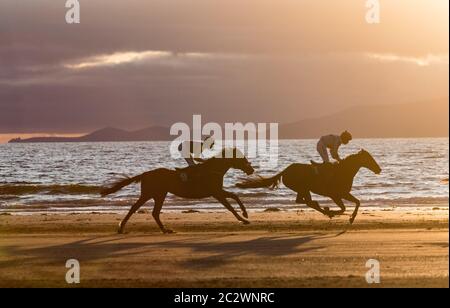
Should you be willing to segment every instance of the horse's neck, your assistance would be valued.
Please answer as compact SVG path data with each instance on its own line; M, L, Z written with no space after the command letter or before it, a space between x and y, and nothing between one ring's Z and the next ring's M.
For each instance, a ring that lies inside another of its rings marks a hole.
M346 178L353 179L362 167L357 158L358 157L350 157L339 164L343 165L342 166L342 175Z
M226 174L231 167L231 165L228 160L218 158L207 162L206 169L211 172L217 173L223 176L224 175Z

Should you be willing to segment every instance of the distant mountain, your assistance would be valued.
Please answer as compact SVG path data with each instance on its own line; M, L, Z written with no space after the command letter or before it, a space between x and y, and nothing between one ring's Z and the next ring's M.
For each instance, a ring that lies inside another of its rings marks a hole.
M87 135L78 138L76 139L81 139L80 141L90 142L113 141L125 141L132 137L132 132L130 132L123 130L111 127L107 127L93 132Z
M429 137L449 137L449 103L448 98L429 102L395 105L357 106L325 117L312 118L289 124L279 125L279 139L288 139L317 138L325 134L338 133L346 129L351 131L355 137L362 138ZM12 139L9 143L67 142L92 142L127 141L169 141L175 139L170 134L170 129L166 127L156 126L134 131L129 131L108 127L80 137L38 137L26 139Z
M393 105L360 106L351 108L331 115L317 118L312 118L290 124L280 125L279 130L279 139L317 138L325 134L334 133L338 133L346 129L351 131L353 135L359 138L377 138L438 137L449 137L449 98L445 99L427 102Z
M170 136L170 130L166 127L155 126L135 131L128 131L110 127L105 128L95 131L92 133L79 137L37 137L26 139L21 139L19 138L10 140L9 143L38 143L61 142L103 142L126 141L164 141L173 140L173 136Z

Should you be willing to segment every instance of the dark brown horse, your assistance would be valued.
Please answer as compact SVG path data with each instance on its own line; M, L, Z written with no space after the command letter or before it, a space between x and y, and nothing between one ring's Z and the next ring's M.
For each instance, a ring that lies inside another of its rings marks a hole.
M236 185L240 188L257 188L270 187L275 188L281 180L288 188L298 193L297 199L297 203L303 203L331 218L337 215L342 215L345 211L345 206L342 200L347 200L356 204L356 207L350 219L350 223L353 223L358 211L361 202L350 193L353 185L353 181L360 168L364 167L377 174L381 173L381 168L371 155L371 154L362 149L359 153L351 155L335 166L327 165L291 164L287 169L275 176L270 178L264 178L253 180L249 180ZM331 198L342 210L336 211L331 211L327 208L322 209L317 202L312 200L311 192L320 195Z
M203 163L198 165L179 170L171 170L162 168L147 172L132 178L127 178L114 183L112 187L104 189L100 195L105 196L116 192L124 187L133 183L141 182L141 195L139 199L132 207L129 212L119 225L119 233L123 233L125 225L133 214L150 199L154 199L153 217L163 233L172 233L173 231L165 228L160 219L160 213L167 194L171 193L182 198L199 199L210 197L214 198L225 206L237 219L245 224L249 223L247 219L242 218L233 208L226 198L234 199L239 205L245 218L248 218L247 211L237 195L223 190L223 176L232 168L241 170L248 175L254 174L254 170L248 161L239 150L233 149L222 150L221 155L207 160Z

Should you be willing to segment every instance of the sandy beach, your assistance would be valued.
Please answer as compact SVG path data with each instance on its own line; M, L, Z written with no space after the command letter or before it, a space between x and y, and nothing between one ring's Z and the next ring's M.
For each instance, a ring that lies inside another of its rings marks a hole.
M278 212L250 213L251 225L243 225L235 221L229 213L164 213L162 218L166 225L174 229L176 234L164 235L159 232L150 214L144 211L134 216L127 227L126 234L116 235L117 224L123 216L116 214L84 214L16 216L0 215L0 287L448 287L448 242L448 208L434 209L423 212L389 211L362 211L354 225L350 227L347 222L348 216L329 220L317 214L308 212ZM65 261L72 258L77 259L81 266L81 282L78 286L65 283ZM368 285L365 279L367 259L378 259L381 266L381 285Z

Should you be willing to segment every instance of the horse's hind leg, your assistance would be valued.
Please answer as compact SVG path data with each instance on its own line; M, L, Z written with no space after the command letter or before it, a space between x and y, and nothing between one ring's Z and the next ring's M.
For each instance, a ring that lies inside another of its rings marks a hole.
M154 208L152 214L152 215L159 227L162 232L166 234L171 233L173 233L173 231L165 228L160 219L160 213L164 202L167 195L167 193L163 194L162 194L154 198L155 202Z
M339 206L341 210L337 211L329 211L329 212L332 216L341 215L345 213L346 208L341 198L332 198L333 201Z
M119 223L119 227L118 232L120 234L122 234L124 230L126 224L133 214L143 205L148 201L148 199L141 196L137 202L133 205L124 219Z
M304 197L301 193L298 193L297 196L296 200L296 204L306 204L306 201Z
M301 197L302 196L306 205L315 210L329 217L330 218L332 218L332 215L331 217L328 210L326 210L322 209L317 201L313 201L311 195L312 194L308 191L303 191L305 192L298 192L298 194L297 198Z

